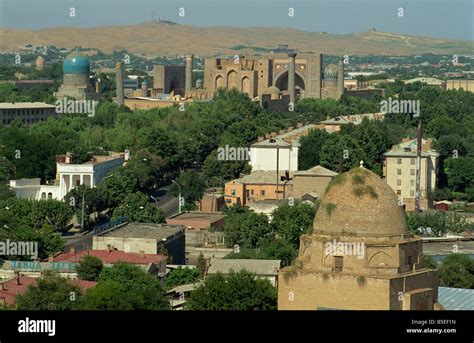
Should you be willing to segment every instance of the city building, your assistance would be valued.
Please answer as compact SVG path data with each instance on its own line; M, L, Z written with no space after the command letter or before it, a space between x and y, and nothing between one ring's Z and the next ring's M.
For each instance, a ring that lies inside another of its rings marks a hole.
M474 79L451 79L446 81L446 90L448 90L457 89L455 90L463 89L466 91L474 92Z
M363 119L382 121L385 117L385 113L377 112L379 113L373 113L357 114L342 116L337 116L333 118L329 118L329 116L326 120L319 122L317 128L326 130L329 133L337 132L341 130L342 125L350 124L359 125L362 123Z
M40 71L44 70L45 60L43 56L38 56L36 60L35 59L35 64L36 70Z
M14 307L15 303L15 298L17 295L25 293L28 289L28 286L34 286L39 278L33 277L17 275L9 280L4 281L0 281L0 307ZM84 291L95 286L98 282L75 279L70 281L70 283L81 288L82 291Z
M328 185L334 176L338 175L338 173L325 168L318 165L314 167L307 170L302 171L298 171L293 174L293 185L292 196L297 199L301 199L307 194L311 195L313 199L321 198L324 194Z
M408 231L404 212L398 204L398 199L390 187L374 173L361 166L336 177L323 197L315 217L312 233L301 235L299 256L295 265L280 270L278 281L278 310L426 310L443 309L438 300L438 276L436 270L426 268L421 261L423 253L422 240Z
M384 154L385 158L383 168L383 174L387 183L394 191L407 211L415 211L416 177L417 140L406 138L401 144L394 146L391 150ZM422 147L420 173L420 205L421 209L425 210L432 207L432 200L429 199L429 193L435 189L436 181L436 173L438 165L438 158L439 154L431 148L431 139L426 140L422 139Z
M96 234L93 238L93 250L117 250L127 252L146 254L165 254L171 259L171 263L176 264L185 264L185 228L180 225L174 225L147 223L127 223L116 226L109 230Z
M227 206L237 205L246 206L251 203L257 201L286 199L292 195L293 183L293 172L283 171L285 170L275 171L267 171L259 170L247 175L245 175L238 179L230 181L225 184L225 195L224 195Z
M28 198L38 200L53 199L62 200L67 193L77 186L81 185L85 185L89 187L94 187L101 182L108 172L124 164L126 155L125 153L112 153L108 155L94 155L89 162L81 164L74 164L73 157L69 154L56 156L56 180L50 184L42 185L39 178L33 179L28 179L10 180L10 187L19 198Z
M70 98L78 100L99 100L101 96L101 87L99 79L93 84L90 78L90 65L89 58L77 51L75 51L67 55L63 63L63 81L57 92L53 94L57 99L61 100L64 98Z
M126 262L138 266L148 273L157 276L163 277L166 273L167 256L160 254L149 254L142 252L137 253L121 251L110 248L103 250L83 250L78 252L72 251L64 253L49 259L49 261L56 262L69 262L76 266L85 256L94 256L101 260L104 266L109 267L121 262Z
M223 192L224 192L223 188L210 188L212 189L207 189L200 200L196 202L197 210L203 212L219 212L223 210L225 202L224 196Z
M0 103L0 121L3 125L8 126L16 119L20 119L23 124L31 124L47 120L50 117L55 117L59 114L56 113L56 106L41 102L18 102L14 103Z
M339 99L344 92L344 65L341 59L337 65L332 64L323 68L323 54L317 53L309 53L299 54L285 45L281 45L274 51L257 56L237 56L222 58L205 58L204 87L210 96L220 88L229 89L235 88L240 91L249 95L252 99L256 98L261 99L266 93L273 100L277 100L284 96L289 96L289 102L295 103L299 98L318 98L323 99L328 98Z
M474 289L453 288L449 287L439 287L439 302L443 305L444 309L450 311L457 310L474 311Z
M446 83L442 80L430 77L417 77L419 78L414 78L409 80L405 80L404 83L407 84L411 84L417 82L426 83L427 85L439 88L444 88L444 83Z
M209 266L207 270L207 275L219 273L226 275L231 273L232 271L237 272L244 270L254 274L257 278L268 279L273 286L277 287L278 283L278 273L281 267L281 260L268 260L246 259L220 259L212 258L209 263Z
M290 127L285 130L281 130L279 133L273 132L265 138L266 137L259 137L257 142L250 146L250 164L252 168L252 171L270 171L283 170L294 171L298 170L298 152L300 144L299 139L303 136L307 135L312 129L317 129L316 125L312 124L304 126L299 123L297 128Z

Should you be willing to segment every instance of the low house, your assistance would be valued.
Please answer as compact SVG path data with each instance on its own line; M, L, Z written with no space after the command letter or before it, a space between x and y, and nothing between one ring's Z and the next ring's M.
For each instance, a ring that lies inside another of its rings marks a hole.
M245 270L254 274L259 278L268 279L273 286L277 287L278 273L281 267L281 260L268 260L246 259L219 259L211 258L207 272L207 275L212 274L221 273L225 275L231 273L231 271L237 272Z
M26 292L29 285L35 285L38 279L38 278L33 277L18 275L8 280L4 281L0 283L0 307L7 307L15 305L15 299L16 295L22 294ZM76 279L70 280L71 284L75 285L82 289L83 291L95 286L97 283L92 281L88 281Z
M171 258L173 264L185 264L185 228L181 225L173 225L149 223L126 223L98 234L93 237L93 250L107 250L114 249L128 252L148 254L165 254Z
M338 175L338 173L325 168L318 165L314 167L307 170L295 172L293 182L293 197L298 199L302 199L306 195L310 194L314 200L314 197L319 198L324 194L327 187L330 182L334 176ZM309 200L307 196L304 200Z
M75 265L81 261L85 256L94 256L101 260L105 266L112 266L117 263L124 262L138 266L147 272L154 275L161 276L166 274L166 270L167 256L158 254L151 254L127 252L110 249L108 250L85 250L78 252L73 252L63 253L50 259L50 261L59 262L70 262Z

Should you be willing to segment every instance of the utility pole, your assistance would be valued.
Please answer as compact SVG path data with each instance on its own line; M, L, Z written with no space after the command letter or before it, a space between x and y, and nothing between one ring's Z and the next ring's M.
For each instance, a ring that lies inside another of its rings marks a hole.
M419 212L421 211L420 206L420 200L421 192L420 188L421 172L421 166L422 144L422 134L423 126L421 113L418 114L419 117L417 133L417 147L416 170L416 179L415 184L416 182L415 197L415 212Z
M81 231L85 230L84 229L84 212L85 198L84 200L85 196L85 188L82 194L82 202L81 219Z
M171 181L177 185L179 189L178 202L178 212L180 215L181 211L181 186L175 181L173 180Z

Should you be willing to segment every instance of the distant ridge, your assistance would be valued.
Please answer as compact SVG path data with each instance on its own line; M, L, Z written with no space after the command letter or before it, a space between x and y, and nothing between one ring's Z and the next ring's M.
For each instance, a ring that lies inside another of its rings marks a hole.
M179 55L190 52L202 56L210 56L224 54L229 55L261 52L273 48L278 44L287 44L301 51L317 51L335 55L355 54L360 55L374 54L397 55L416 55L425 53L474 55L474 42L413 36L370 30L366 32L339 35L304 31L281 27L196 27L177 24L172 25L162 22L154 22L128 26L109 26L90 28L66 27L58 27L36 30L27 30L0 28L0 52L17 51L27 44L56 46L70 48L78 46L97 49L107 52L124 49L135 54L151 57L159 55L170 56Z

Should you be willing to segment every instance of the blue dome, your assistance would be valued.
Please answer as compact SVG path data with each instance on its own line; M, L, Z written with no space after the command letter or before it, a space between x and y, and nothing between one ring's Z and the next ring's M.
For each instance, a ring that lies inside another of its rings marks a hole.
M88 57L83 55L80 53L75 51L68 55L65 59L63 65L63 73L68 74L90 74L90 65Z

